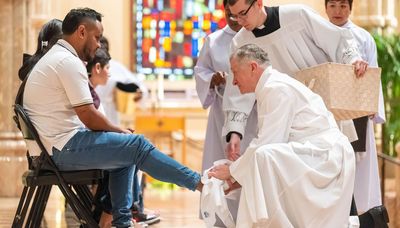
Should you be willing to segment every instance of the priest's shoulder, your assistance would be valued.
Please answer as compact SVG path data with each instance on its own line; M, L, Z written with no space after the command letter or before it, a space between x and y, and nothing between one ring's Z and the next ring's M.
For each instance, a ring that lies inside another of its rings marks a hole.
M238 44L242 44L239 46L244 46L242 45L249 43L250 40L255 38L254 34L250 31L246 30L244 27L240 29L234 37L233 39L233 43Z
M308 14L319 14L315 10L308 6L303 4L288 4L286 5L281 5L279 8L280 15L303 16L301 15Z

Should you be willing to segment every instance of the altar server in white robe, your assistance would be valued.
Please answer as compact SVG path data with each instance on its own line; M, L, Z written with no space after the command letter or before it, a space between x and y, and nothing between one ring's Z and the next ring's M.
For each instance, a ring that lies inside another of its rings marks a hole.
M230 12L229 8L225 8L225 16L227 24L224 28L213 33L207 36L200 52L198 60L194 69L197 93L202 104L203 108L210 108L204 146L202 170L203 171L211 167L214 161L226 158L224 151L226 145L225 141L222 137L222 127L224 123L224 114L222 108L222 97L225 87L225 77L229 71L229 50L231 41L234 36L241 27L238 23L229 19ZM251 139L256 136L256 129L251 129L247 128L245 137L240 150L242 152L246 149ZM248 122L252 125L256 125L256 112L254 111L250 114ZM223 0L226 6L227 0Z
M214 162L226 158L225 150L226 144L225 140L222 136L222 127L224 123L224 114L222 108L222 96L225 86L225 76L229 71L229 50L231 41L234 36L241 27L237 22L230 20L230 12L227 4L227 0L224 0L223 3L225 7L225 17L227 24L224 28L211 34L206 37L197 62L194 71L197 93L204 109L210 108L204 145L202 164L202 172L212 167ZM251 140L257 135L257 128L247 128L245 136L241 144L240 152L243 153ZM238 204L232 200L228 200L228 205L234 218L236 218ZM248 123L254 123L247 126L256 126L256 112L252 111L249 116ZM216 225L223 225L219 221Z
M357 48L356 42L350 31L339 28L328 21L311 9L303 5L285 5L277 7L264 7L261 0L227 0L231 10L232 18L238 21L243 27L233 39L231 45L233 50L245 44L253 43L259 46L264 50L268 52L271 62L275 68L281 72L291 75L304 68L314 66L322 63L329 62L345 63L355 65L355 71L358 76L363 75L367 67L367 63L362 60ZM223 108L227 116L223 130L223 134L227 136L229 153L234 155L230 156L237 159L238 152L232 149L239 146L232 146L240 143L240 139L243 135L246 124L246 117L253 108L254 100L254 94L249 94L241 95L238 89L232 86L232 76L226 77L227 83L224 95L223 104ZM355 131L353 135L347 135L354 138ZM350 121L351 126L354 130L354 126Z
M355 155L348 139L338 128L333 115L327 110L321 97L313 92L297 80L272 68L266 52L254 44L249 44L239 48L233 53L230 60L233 77L233 82L243 94L255 92L258 114L258 134L243 155L229 166L223 165L214 168L208 175L224 180L234 178L242 187L236 227L294 227L298 228L307 227L330 227L335 228L348 226L349 213L353 190L355 170Z
M379 96L379 106L378 113L370 118L360 119L359 122L364 125L359 128L363 133L359 134L358 137L357 145L362 144L360 149L355 148L357 160L356 167L356 173L354 195L358 211L366 211L373 207L381 205L381 196L379 176L375 138L373 124L381 124L385 122L385 114L382 90L382 86L381 85ZM377 58L377 53L375 41L369 32L353 23L349 18L352 8L353 0L325 0L325 9L330 22L340 27L350 30L357 41L359 51L360 51L362 58L368 62L369 66L378 67ZM359 124L355 123L357 129Z

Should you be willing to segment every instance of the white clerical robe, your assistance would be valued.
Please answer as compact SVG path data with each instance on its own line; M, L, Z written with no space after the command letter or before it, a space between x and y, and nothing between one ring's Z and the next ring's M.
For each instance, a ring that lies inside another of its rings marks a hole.
M107 85L98 85L95 89L104 107L104 110L107 117L112 123L116 125L120 125L120 120L116 105L115 89L118 82L120 83L127 84L133 83L137 85L142 92L143 96L142 101L144 101L148 96L148 92L146 87L142 81L134 74L130 71L123 65L115 60L111 59L109 63L110 65L109 72L110 76L106 84ZM133 102L132 100L128 102Z
M213 74L218 71L229 73L230 69L229 60L229 49L231 41L236 33L229 26L225 26L224 28L213 33L206 37L204 44L202 48L196 65L194 69L196 84L196 89L203 108L210 108L204 146L202 171L211 167L214 161L226 158L225 153L226 142L225 137L222 137L222 129L225 119L222 107L222 98L216 92L214 88L210 88L210 84ZM250 141L256 136L257 132L255 128L247 128L241 146L241 153L248 147ZM256 113L254 110L250 115L248 121L252 126L256 126ZM218 88L220 94L223 94L225 86Z
M373 123L378 124L385 122L385 113L382 89L382 85L380 85L378 112L372 119L369 119L367 128L366 151L365 156L357 159L355 184L354 193L357 209L363 212L368 210L371 208L382 204L381 199L380 183L378 167L376 146ZM350 20L341 27L350 30L357 41L358 48L361 54L362 58L368 62L369 66L376 67L378 66L376 44L369 32L353 23Z
M222 137L222 129L225 119L222 107L222 98L216 92L214 88L210 88L210 84L213 74L218 71L225 72L229 72L229 49L231 41L236 32L232 30L228 25L223 28L207 36L201 51L196 65L194 69L197 93L204 109L210 108L205 138L203 154L202 171L203 171L213 166L214 161L226 158L225 152L226 142L225 137ZM243 153L248 146L251 140L257 135L257 128L251 128L251 126L256 126L257 120L256 112L255 110L250 113L248 121L249 124L241 144L241 153ZM236 218L238 203L237 201L228 199L228 204L230 211L234 218ZM225 85L218 88L220 94L224 94ZM218 223L216 224L222 226L224 224Z
M257 100L259 133L242 156L230 166L231 176L240 183L242 187L237 220L237 227L269 227L273 228L282 227L321 227L330 228L347 227L354 183L355 167L355 159L354 152L347 138L339 130L332 114L327 110L321 97L314 93L299 82L287 75L277 72L270 67L265 70L256 87L255 94Z
M279 7L279 14L280 28L272 33L261 37L256 37L252 32L242 28L233 39L231 45L233 50L250 43L255 44L267 52L273 67L279 71L291 75L304 68L313 66L327 62L347 63L351 63L360 58L358 51L356 42L350 31L338 27L332 24L311 9L303 5L292 5L284 5ZM229 118L234 112L241 112L247 115L252 110L255 98L253 94L241 95L237 87L232 85L233 76L229 75L224 95L223 108ZM225 135L232 131L243 133L246 124L245 118L241 119L228 118L224 126L223 133Z

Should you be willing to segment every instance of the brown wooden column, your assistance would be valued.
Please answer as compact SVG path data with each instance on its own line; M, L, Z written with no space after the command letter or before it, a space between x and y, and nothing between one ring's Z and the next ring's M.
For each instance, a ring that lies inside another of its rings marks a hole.
M0 83L0 196L16 196L20 194L22 185L21 178L22 173L26 170L27 164L25 157L25 144L22 139L19 132L15 126L12 119L13 114L12 107L18 87L20 83L16 72L21 64L24 43L25 25L25 0L0 0Z

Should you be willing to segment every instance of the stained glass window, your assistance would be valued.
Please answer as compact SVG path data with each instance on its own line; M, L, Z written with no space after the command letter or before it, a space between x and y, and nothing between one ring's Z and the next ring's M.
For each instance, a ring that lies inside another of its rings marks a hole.
M193 69L206 35L218 29L223 28L226 24L223 12L223 5L222 0L171 0L167 1L157 0L136 0L136 9L133 15L136 15L136 39L137 49L134 58L136 61L136 69L138 73L142 73L146 75L154 75L163 74L169 78L175 79L191 78L193 74Z

